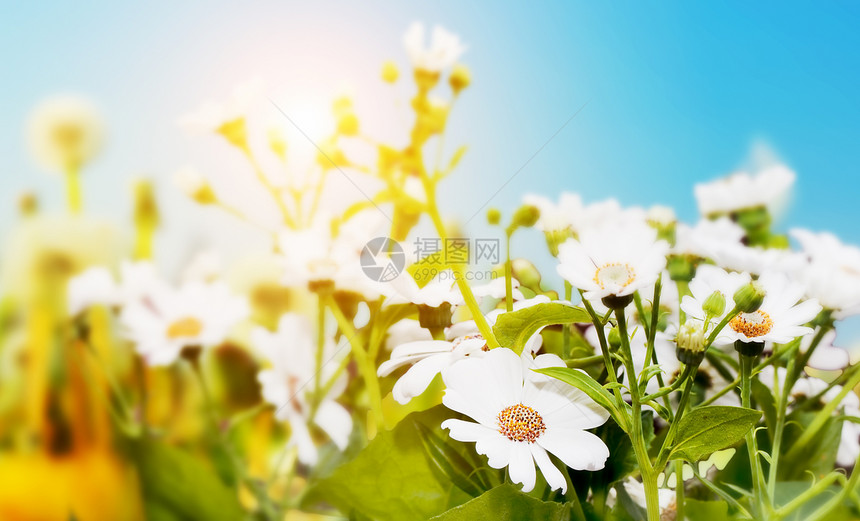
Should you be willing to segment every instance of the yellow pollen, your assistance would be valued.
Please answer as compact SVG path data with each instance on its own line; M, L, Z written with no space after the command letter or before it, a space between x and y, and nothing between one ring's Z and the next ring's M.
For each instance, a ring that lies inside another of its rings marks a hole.
M203 328L203 324L196 318L188 316L175 321L170 324L167 329L167 337L170 339L175 339L183 337L193 337L199 335Z
M636 276L634 268L628 264L616 263L607 263L597 269L593 279L595 283L599 285L601 289L605 289L607 283L620 285L622 288L627 286L635 280Z
M765 335L771 331L773 327L773 322L768 313L758 310L752 313L741 313L734 317L729 323L730 327L735 331L739 333L743 333L747 338L753 338Z
M478 339L484 340L482 334L469 334L457 338L452 341L452 348L451 346L452 351L456 350L460 345L463 342L467 340ZM488 351L489 349L486 343L481 347L482 351Z
M516 404L506 408L499 413L497 419L499 426L499 432L512 441L533 443L546 429L543 419L535 410L522 404Z

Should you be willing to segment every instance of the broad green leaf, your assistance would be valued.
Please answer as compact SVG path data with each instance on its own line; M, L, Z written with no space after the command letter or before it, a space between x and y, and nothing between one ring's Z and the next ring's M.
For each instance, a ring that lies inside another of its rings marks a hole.
M685 518L692 520L725 521L729 521L728 504L723 501L704 501L688 498L684 502L685 508Z
M427 455L422 441L421 432L415 423L420 423L438 435L445 436L439 427L443 420L457 415L442 406L438 406L428 410L410 414L391 431L382 431L353 459L337 468L329 475L321 479L311 487L303 501L304 506L309 507L321 502L329 503L351 517L356 515L377 520L394 520L398 521L423 520L443 512L447 506L451 484L450 480Z
M451 481L456 486L474 498L486 491L479 479L481 473L475 473L474 468L447 440L437 435L429 428L418 422L414 422L420 433L422 442L428 456Z
M147 439L131 441L130 449L138 470L147 519L162 521L191 521L202 519L213 521L243 519L244 513L239 503L237 491L224 485L217 476L215 470L207 466L200 460L184 451L156 441Z
M608 411L615 421L625 432L629 432L629 427L627 421L627 415L616 407L613 396L596 381L588 375L580 370L570 368L550 367L552 368L534 369L534 371L551 377L573 386L582 391L598 404Z
M505 484L491 490L468 502L430 519L434 521L471 521L489 519L496 521L513 521L537 519L549 521L568 521L570 517L570 509L568 505L555 502L545 502L522 493L517 486Z
M741 440L758 421L762 415L760 411L739 407L717 406L708 406L694 409L684 415L679 423L677 432L672 449L672 455L695 462L718 450L726 448Z
M581 308L556 302L536 304L536 305L499 315L493 328L493 332L501 345L513 349L516 353L520 354L527 340L534 334L544 327L555 324L584 323L591 321L587 312Z

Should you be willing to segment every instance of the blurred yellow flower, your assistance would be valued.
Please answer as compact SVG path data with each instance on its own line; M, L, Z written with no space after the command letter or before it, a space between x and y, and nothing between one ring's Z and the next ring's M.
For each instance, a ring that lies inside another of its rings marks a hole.
M76 171L99 152L103 141L104 125L101 117L94 105L86 99L70 95L59 95L45 100L36 107L30 117L27 132L30 147L36 161L46 169L59 172Z

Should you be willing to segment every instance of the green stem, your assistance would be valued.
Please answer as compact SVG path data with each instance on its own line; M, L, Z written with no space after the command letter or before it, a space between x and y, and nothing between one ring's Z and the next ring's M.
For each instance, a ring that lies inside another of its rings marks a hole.
M286 225L291 228L297 228L296 222L290 213L289 210L285 204L281 195L275 186L271 183L259 164L248 146L247 145L241 148L241 149L250 163L254 171L257 178L261 184L271 196L278 208Z
M66 179L66 184L67 200L69 209L72 214L79 214L82 210L82 194L79 168L74 166L67 167L65 175Z
M648 516L648 521L659 521L660 517L659 499L656 469L652 466L645 441L641 413L641 398L631 352L624 308L615 309L616 318L621 339L621 347L623 351L623 358L628 381L630 385L630 391L632 406L632 427L630 433L632 444L640 470L646 497L646 508Z
M568 358L571 356L570 349L571 333L570 329L570 325L563 325L563 352L564 358ZM572 284L565 280L564 283L564 297L566 301L570 302L572 295Z
M761 463L758 453L758 449L755 426L745 436L750 465L754 496L758 504L755 505L760 518L764 518L768 509L769 501L767 494L767 490L763 485L764 481ZM741 375L741 395L742 407L751 408L751 381L753 365L756 358L739 354Z
M326 301L322 294L317 294L318 303L317 324L317 341L315 357L315 376L314 381L312 411L315 412L324 398L321 394L321 383L322 377L321 372L323 367L325 340Z
M506 255L505 270L506 296L505 300L506 304L506 311L510 313L513 309L512 292L512 264L510 252L511 252L511 243L512 233L508 232L506 235Z
M675 489L676 495L676 521L683 521L685 516L684 507L685 487L683 477L683 461L677 459L674 463L674 471L676 478L676 485Z
M460 266L450 265L454 274L456 282L466 304L471 313L482 336L485 340L489 348L495 348L500 346L493 332L481 310L468 284L462 274ZM427 210L429 214L443 245L446 244L447 235L437 207L435 192L435 185L425 173L422 177L427 199Z
M343 314L330 295L327 299L330 309L334 315L342 333L347 336L352 348L352 352L364 380L369 395L371 411L377 428L381 428L384 424L384 420L381 393L374 363L368 357L361 340L353 325Z

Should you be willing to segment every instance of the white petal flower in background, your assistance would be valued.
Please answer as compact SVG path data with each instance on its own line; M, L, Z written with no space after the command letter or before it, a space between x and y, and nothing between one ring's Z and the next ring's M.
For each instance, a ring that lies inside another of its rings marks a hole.
M387 296L386 304L390 305L394 304L411 303L433 307L440 307L444 302L454 306L463 304L463 298L456 285L453 270L443 270L421 288L409 273L405 271L401 273L393 280L381 286L381 292Z
M796 177L793 171L782 165L773 165L758 172L754 175L744 172L737 172L727 177L718 179L707 183L699 183L695 185L694 192L701 215L707 217L735 211L760 207L771 208L786 198Z
M566 482L563 475L550 459L548 453L555 455L566 465L577 470L598 470L603 468L610 452L602 440L586 430L602 425L608 418L607 412L576 388L533 372L530 368L564 367L563 361L555 355L542 355L532 359L530 355L518 356L508 348L496 348L479 358L467 358L452 366L443 376L447 388L443 400L444 405L475 420L471 422L450 418L441 424L455 441L476 442L476 452L488 456L489 466L500 469L507 467L511 481L523 484L523 491L532 491L536 480L535 463L551 488L566 491Z
M30 118L28 128L28 141L34 157L41 166L52 171L62 172L71 169L77 169L94 157L99 151L103 143L104 125L102 119L94 105L86 99L70 95L61 95L47 99L35 108Z
M836 329L826 332L822 337L820 342L813 352L808 361L808 365L816 369L830 371L841 370L850 365L850 357L848 351L833 344L836 338ZM814 337L810 335L803 338L800 346L801 352L805 352L809 349Z
M742 228L727 217L721 217L714 220L702 219L693 227L680 222L676 228L676 242L672 249L672 253L682 255L692 255L703 258L712 259L718 259L720 252L741 246L741 242L746 233Z
M73 316L95 305L113 306L121 304L122 298L121 291L107 267L92 267L69 280L67 290L68 313Z
M393 348L390 359L382 363L378 370L378 376L387 376L399 368L408 364L414 364L397 380L391 394L398 403L405 404L425 391L436 375L442 373L458 361L466 357L482 356L489 349L474 320L468 320L453 324L445 330L446 340L421 339L401 344ZM537 352L543 343L539 330L526 341L523 351L530 354ZM549 297L539 296L534 298L514 303L513 311L541 303L549 302ZM484 317L492 328L499 316L503 314L504 310L493 310Z
M212 347L226 340L233 327L249 315L249 307L246 299L232 294L223 282L209 283L188 283L176 289L165 286L149 292L145 299L128 303L121 312L120 320L127 337L135 343L135 348L151 366L168 365L174 362L185 347Z
M265 86L261 78L256 77L235 86L230 97L223 101L207 100L195 111L181 116L178 121L179 125L195 135L210 132L220 132L223 126L245 117L251 108L262 96Z
M421 327L419 321L415 319L406 318L399 321L388 328L385 343L385 347L387 351L391 351L397 346L411 342L420 341L433 340L432 335L428 329Z
M258 326L252 332L252 343L272 367L258 373L264 400L275 406L277 418L290 424L291 434L288 444L297 447L299 460L304 464L313 465L317 462L318 452L307 424L311 419L311 397L319 377L321 387L332 378L339 365L335 360L340 356L345 356L348 349L339 354L332 339L326 337L323 353L325 363L321 372L317 374L314 356L316 345L310 321L301 314L287 313L281 317L277 331L273 332ZM322 397L312 422L326 433L339 449L344 450L347 446L352 426L351 414L335 400L347 387L346 375L341 375L335 381L326 395Z
M548 198L539 195L529 194L524 196L523 203L538 208L540 212L540 216L534 226L539 230L547 233L569 231L573 231L574 223L577 222L583 212L583 204L579 194L564 192L559 196L559 202L555 203Z
M757 311L750 313L740 313L722 330L715 341L715 345L727 345L739 340L746 342L763 342L786 343L798 337L810 334L813 330L805 325L813 319L822 309L815 299L806 300L798 303L804 294L803 286L792 283L783 273L769 272L761 276L757 281L763 288L766 294L761 306Z
M662 240L657 240L657 231L642 222L631 219L624 222L614 222L583 230L578 239L569 239L559 247L559 274L575 287L584 291L586 299L595 300L611 295L622 296L630 295L639 289L652 286L665 266L669 244Z
M403 38L403 44L414 68L430 72L438 72L451 66L455 63L466 49L460 40L458 36L439 26L435 26L433 30L430 45L426 46L425 26L419 22L415 22L409 26Z
M792 229L789 234L800 244L803 253L809 260L796 273L805 285L807 296L817 299L826 308L837 312L837 318L843 318L852 314L860 313L860 249L855 246L843 244L835 235L828 233L815 233L801 229Z

